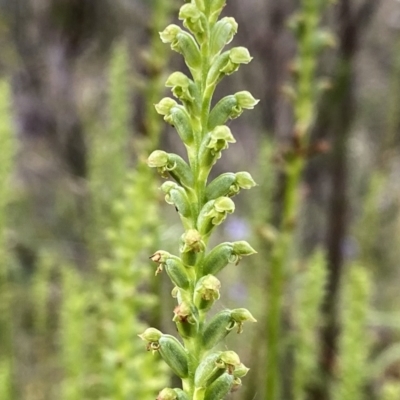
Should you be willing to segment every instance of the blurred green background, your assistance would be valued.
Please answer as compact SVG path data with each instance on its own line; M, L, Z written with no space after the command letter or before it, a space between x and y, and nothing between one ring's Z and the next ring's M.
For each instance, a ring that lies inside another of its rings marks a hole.
M148 353L137 335L150 325L173 334L171 284L165 276L154 277L155 268L148 259L159 247L176 254L182 229L174 209L166 205L159 189L162 180L144 164L148 154L158 147L184 155L184 149L175 132L155 113L153 105L168 93L163 85L170 72L185 69L181 57L160 42L158 32L175 22L182 0L0 0L0 400L151 400L165 385L178 385L156 355ZM247 46L254 60L220 85L215 98L241 90L248 90L261 101L254 111L229 124L237 140L217 163L212 173L248 170L260 185L236 199L237 210L219 230L214 242L248 240L259 254L227 268L222 275L223 293L218 308L249 307L259 323L226 340L250 369L241 390L229 396L236 400L313 400L400 399L400 2L393 0L339 0L325 8L321 26L335 36L336 43L315 59L319 84L327 88L315 101L302 183L296 187L299 213L290 232L292 245L283 276L279 364L268 365L268 293L275 278L270 257L283 212L282 197L286 183L283 159L291 152L296 115L286 85L296 79L294 63L300 42L288 27L290 18L306 6L307 0L229 0L223 14L236 18L240 29L232 45ZM274 398L267 397L265 381L276 375L280 394Z

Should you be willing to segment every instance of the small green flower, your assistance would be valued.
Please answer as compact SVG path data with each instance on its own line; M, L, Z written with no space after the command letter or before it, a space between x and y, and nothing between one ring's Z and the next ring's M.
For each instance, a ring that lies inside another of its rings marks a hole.
M170 75L165 84L166 87L171 87L172 92L174 96L182 100L186 101L193 102L195 98L193 94L191 93L191 89L194 90L194 86L193 81L189 79L186 75L181 72L175 72ZM166 114L161 114L164 115Z
M211 149L211 154L214 155L218 154L218 158L220 158L220 152L225 149L229 148L229 143L236 143L236 141L232 134L230 129L226 126L216 126L210 134L210 138L208 143L206 147Z
M158 113L164 116L169 114L172 107L177 106L177 102L174 100L170 98L166 97L167 98L163 98L159 103L155 105L155 108Z
M198 35L199 38L202 38L201 34L205 32L207 25L207 23L204 15L195 4L186 4L181 7L179 14L179 19L184 21L183 24L186 28L190 30L193 34Z

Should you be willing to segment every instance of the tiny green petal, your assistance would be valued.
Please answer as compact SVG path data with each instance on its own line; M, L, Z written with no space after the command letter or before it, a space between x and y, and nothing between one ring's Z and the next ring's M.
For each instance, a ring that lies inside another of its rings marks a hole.
M175 391L173 389L169 388L165 388L159 393L156 399L157 400L177 400L177 395Z
M233 374L235 378L241 378L247 375L247 374L250 369L246 367L243 363L240 363L240 365L236 366Z
M247 48L243 47L235 47L230 50L229 57L232 62L236 64L248 64L252 59L249 52Z
M170 43L174 41L179 33L183 30L178 26L174 24L171 24L165 28L163 32L160 32L160 37L163 43Z
M216 300L220 299L220 294L219 290L221 286L220 282L215 276L211 275L206 275L200 279L197 283L195 288L194 299L195 304L199 310L208 311L212 307Z
M184 21L184 26L188 29L195 34L202 34L205 30L206 20L204 16L200 11L196 5L192 4L186 4L181 7L179 14L179 19Z
M143 334L137 335L143 340L149 342L158 342L161 337L163 336L162 332L154 328L147 328Z
M235 205L232 199L231 199L227 197L221 197L217 199L216 198L214 205L215 210L220 213L233 213L235 209Z
M210 140L207 146L207 148L213 149L214 152L218 152L227 148L228 148L228 143L236 143L236 141L232 134L230 129L227 126L223 125L222 126L218 126L213 129L210 134Z
M227 44L231 42L238 29L238 25L234 18L230 17L225 17L216 23L212 31L211 37L211 41L210 45L211 53L214 56L218 54L223 48Z
M247 309L243 308L240 308L232 310L231 315L234 320L238 323L241 323L246 321L253 322L257 322L257 321Z
M162 115L166 115L170 113L171 109L178 104L176 101L170 98L166 97L167 98L163 98L158 104L155 104L155 108L158 114Z
M257 253L257 251L252 248L248 242L244 241L238 241L233 243L233 251L236 255L241 256L249 256Z
M165 84L166 87L171 87L173 95L178 98L183 100L192 101L195 99L190 92L189 87L192 82L186 75L180 72L173 72L168 78Z
M160 150L156 150L152 152L148 158L147 163L149 167L158 168L165 167L168 163L169 158L167 153L164 151Z
M189 18L199 18L201 14L198 8L193 4L184 4L180 9L178 18L181 20L183 20Z
M182 235L182 239L183 244L181 247L180 251L183 253L191 251L196 252L204 251L205 248L205 244L200 233L197 230L193 229L189 229L187 232Z
M256 104L258 104L259 100L255 99L251 94L250 92L246 91L240 91L242 92L238 92L234 95L238 103L238 106L245 109L253 109Z
M250 189L255 186L256 186L256 183L252 177L248 172L240 172L236 173L236 181L240 187L240 188L245 189Z
M220 359L224 364L235 367L240 365L241 363L240 359L237 353L233 351L225 351L221 353L220 358Z

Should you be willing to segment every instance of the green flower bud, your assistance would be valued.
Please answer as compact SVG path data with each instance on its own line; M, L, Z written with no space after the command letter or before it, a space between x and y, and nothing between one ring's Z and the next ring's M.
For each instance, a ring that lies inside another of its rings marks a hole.
M236 366L234 371L233 374L235 378L241 378L247 375L247 374L250 369L246 367L243 363L241 363L237 366Z
M145 331L145 332L140 335L137 335L143 340L149 342L158 342L159 340L162 336L163 335L162 332L154 328L147 328Z
M197 75L201 69L201 56L199 48L197 44L192 35L187 32L183 30L177 25L171 24L164 31L160 33L161 40L165 43L170 43L173 50L183 55L186 64L189 68L193 75Z
M230 50L228 59L224 66L220 67L219 71L225 75L229 75L237 71L241 64L248 64L252 59L248 50L244 47L235 47Z
M211 308L215 301L220 298L220 294L219 290L221 286L220 282L215 276L211 275L206 275L201 278L197 283L195 288L194 297L194 302L198 309L203 311L207 311Z
M220 356L222 353L221 351L210 354L203 359L197 368L195 374L195 384L196 388L205 388L209 387L211 383L224 373L225 370L224 365L219 362Z
M203 346L206 350L211 349L223 340L236 325L236 322L232 318L230 310L223 310L215 315L208 323L205 328L202 336Z
M175 41L176 40L179 33L183 30L178 26L174 24L171 24L165 28L163 32L160 32L160 37L163 43L171 43Z
M216 126L212 131L206 134L202 141L199 152L199 157L201 164L203 168L211 168L215 163L221 156L221 151L229 147L229 143L237 143L233 136L230 130L227 126Z
M188 289L190 283L186 269L183 264L180 258L172 255L170 253L160 250L159 250L149 258L153 261L159 263L159 267L157 268L156 275L164 268L171 280L176 286L185 290Z
M249 52L247 48L240 46L239 47L235 47L230 50L229 55L230 61L235 64L246 64L250 63L253 58L254 57L251 57Z
M157 151L152 152L148 158L147 163L149 167L154 168L162 168L166 166L167 165L169 160L168 155L169 154L164 151L160 150L155 150Z
M165 84L166 87L171 87L173 95L183 101L192 102L195 100L195 87L194 82L181 72L173 72L168 78Z
M191 170L188 164L179 156L170 152L169 157L169 162L172 166L167 170L170 174L180 185L188 188L192 188L193 184L193 175Z
M236 256L240 257L239 258L237 262L240 261L241 257L245 256L249 256L257 253L249 244L248 242L244 241L238 241L233 243L233 252Z
M220 271L226 266L230 263L234 263L237 261L237 257L233 252L233 243L224 242L214 247L205 258L203 262L203 274L207 275L208 274L216 275Z
M207 185L205 195L206 201L212 200L222 196L230 196L232 186L236 186L236 176L233 172L229 172L220 175Z
M202 13L196 5L192 4L186 4L181 7L178 18L183 21L183 25L199 38L202 38L207 26L207 21L204 14Z
M205 204L199 215L197 225L201 234L209 234L214 227L221 224L226 218L228 214L234 213L235 208L235 204L230 198L226 197L221 197L210 201Z
M238 25L234 18L230 17L225 17L217 22L214 26L211 33L210 48L210 52L212 56L218 55L225 45L231 42L238 29Z
M184 233L181 238L180 250L183 262L188 266L192 266L196 265L198 257L198 253L203 252L206 246L201 234L197 230L193 229L190 229Z
M225 196L232 197L240 192L241 189L249 189L256 185L256 184L251 176L248 172L239 172L235 174L233 173L225 173L221 175L216 178L207 186L206 191L206 201L214 199L221 196Z
M198 326L198 321L196 317L196 309L190 305L186 302L182 302L175 307L173 320L176 324L178 331L183 338L187 338L192 337L196 334Z
M209 118L208 125L208 129L212 130L216 126L225 124L228 119L234 119L240 116L244 109L252 109L260 101L255 99L248 91L242 91L232 95L230 95L223 98L217 103L211 112Z
M177 106L178 104L176 101L168 97L164 97L159 103L155 105L155 110L156 108L157 113L164 116L169 114L172 107Z
M156 111L160 114L164 116L164 120L176 128L177 131L182 140L185 144L190 145L193 141L193 134L189 115L183 106L178 105L176 101L167 97L162 99L159 103L155 105Z
M188 400L188 396L184 393L182 389L177 388L173 389L169 388L164 388L158 395L158 396L156 400Z
M180 342L174 337L170 335L163 335L159 340L159 352L161 356L164 360L174 372L178 376L183 379L188 376L188 357L186 351Z
M167 181L161 186L161 190L165 193L165 201L169 204L174 205L179 213L186 218L191 218L191 210L189 201L186 193L184 189L176 183L171 181Z
M214 154L218 153L222 150L226 149L229 147L228 143L236 143L236 141L232 134L230 129L227 126L223 125L222 126L218 126L213 129L210 133L210 139L207 145L207 148L211 149L211 153Z
M236 367L238 367L241 363L240 359L237 353L233 351L225 351L221 354L220 359L220 363L224 365L225 368L228 373L233 374L234 371Z
M173 126L174 126L178 133L181 139L185 145L190 146L193 142L194 139L190 116L183 106L176 106L171 109L170 114L165 116L164 119Z
M150 154L147 163L149 167L157 168L162 177L167 177L168 172L175 180L179 184L188 188L191 188L193 184L193 175L191 170L187 163L179 156L175 154L171 153L166 153L165 151L157 150Z
M177 394L174 389L168 388L164 388L158 395L156 399L157 400L177 400Z
M256 322L255 318L251 314L247 309L241 308L237 309L231 310L226 309L218 313L212 318L204 329L203 338L203 346L207 349L211 349L225 338L231 330L237 327L237 333L241 333L243 330L243 324L245 321Z
M259 100L255 99L251 94L250 92L246 91L240 91L242 92L238 92L234 95L237 100L238 104L238 108L239 107L243 109L252 109L258 104Z
M255 186L257 185L253 178L252 177L248 172L239 172L237 173L236 174L236 179L238 186L242 189L250 189Z
M229 75L237 71L241 64L245 64L249 63L252 59L247 49L243 47L235 47L230 50L223 53L216 58L213 62L210 68L207 78L207 86L215 86L224 76Z
M224 373L210 385L207 389L205 393L204 400L212 400L223 399L230 391L233 385L234 377L228 373Z
M238 327L238 333L241 333L243 329L243 322L249 321L250 322L257 322L257 321L247 309L243 308L238 308L240 309L235 309L231 311L231 314L232 318L236 323Z

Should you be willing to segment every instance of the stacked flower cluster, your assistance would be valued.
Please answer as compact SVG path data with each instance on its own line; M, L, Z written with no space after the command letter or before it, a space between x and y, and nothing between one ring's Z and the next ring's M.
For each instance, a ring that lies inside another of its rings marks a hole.
M147 329L140 337L147 342L148 350L157 351L171 368L182 380L182 389L164 388L158 395L158 400L220 400L241 385L241 379L248 371L234 351L220 351L215 349L234 328L240 334L244 321L256 321L249 311L243 308L230 310L226 309L207 319L207 314L220 295L219 291L221 284L216 275L230 263L238 263L242 257L254 254L255 250L245 241L221 243L207 252L207 244L212 233L236 208L232 198L243 189L250 189L256 184L248 172L224 173L208 183L208 177L213 166L230 143L236 142L226 122L237 117L246 109L253 109L258 102L249 92L243 91L224 97L212 107L212 98L217 84L226 76L236 71L240 65L251 62L251 56L246 48L237 46L223 52L224 46L231 42L238 28L236 21L229 17L219 18L226 0L192 0L181 7L179 17L187 31L176 25L170 25L160 34L162 40L183 56L191 77L181 72L173 72L167 80L166 85L178 101L168 97L161 100L156 106L157 112L164 116L164 120L174 126L187 150L188 163L178 155L159 150L154 151L148 158L148 165L157 169L163 177L169 179L161 187L167 203L173 205L179 214L185 231L180 239L179 257L159 249L150 258L158 264L157 274L164 269L175 286L172 295L178 300L173 319L183 343L173 336L165 334L154 328Z

